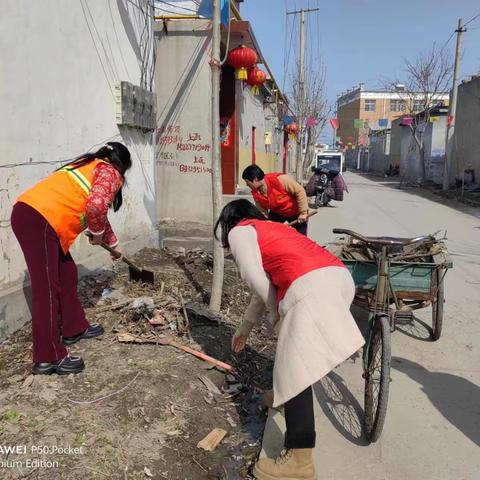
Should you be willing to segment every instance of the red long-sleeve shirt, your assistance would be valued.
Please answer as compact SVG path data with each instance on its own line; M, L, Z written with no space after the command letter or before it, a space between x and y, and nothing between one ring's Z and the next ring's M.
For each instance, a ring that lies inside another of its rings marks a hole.
M85 212L88 230L94 235L99 235L103 234L103 242L108 245L114 247L118 245L118 240L108 220L108 211L118 191L123 186L123 179L121 174L112 165L105 163L101 163L95 168L91 191L87 199L86 211Z

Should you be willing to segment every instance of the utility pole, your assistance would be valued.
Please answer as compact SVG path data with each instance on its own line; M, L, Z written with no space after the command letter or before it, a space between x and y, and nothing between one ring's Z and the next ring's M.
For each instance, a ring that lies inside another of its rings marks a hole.
M314 9L301 9L297 11L287 12L287 15L291 15L300 14L300 32L299 55L299 69L298 76L299 80L298 85L298 106L297 119L299 131L299 139L297 143L296 174L297 181L301 183L303 179L303 142L304 130L303 126L305 121L305 69L304 65L305 59L305 37L304 33L305 21L305 13L319 11L319 7Z
M221 213L222 205L222 186L221 163L220 140L219 107L220 77L221 60L220 59L220 41L221 37L220 28L220 0L213 0L212 41L212 54L210 63L211 67L211 106L212 150L212 188L213 220L215 223ZM213 258L213 273L212 286L209 307L214 312L220 312L223 283L224 271L224 254L222 246L214 237Z
M463 19L460 18L458 22L458 27L456 31L457 35L456 51L455 58L452 94L450 103L449 104L449 115L447 121L446 139L445 148L445 157L443 177L443 191L448 190L449 186L449 178L452 155L453 151L452 146L452 138L454 131L456 112L457 96L459 81L459 70L463 33L467 31L463 23Z

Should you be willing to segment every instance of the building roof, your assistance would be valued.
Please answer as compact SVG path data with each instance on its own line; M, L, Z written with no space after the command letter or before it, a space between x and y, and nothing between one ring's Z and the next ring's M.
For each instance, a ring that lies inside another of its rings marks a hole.
M337 96L337 105L340 107L361 99L405 99L406 94L404 90L393 91L383 90L369 90L365 89L364 85L360 84L359 86L342 94ZM449 98L449 93L439 93L435 94L439 100L445 100ZM408 93L408 95L414 95L419 98L423 98L425 94L422 91L417 93ZM433 92L428 95L434 95Z

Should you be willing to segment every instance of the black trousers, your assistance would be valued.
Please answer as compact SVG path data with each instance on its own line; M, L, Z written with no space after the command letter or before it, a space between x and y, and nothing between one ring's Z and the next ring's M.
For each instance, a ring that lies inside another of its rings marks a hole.
M271 211L270 210L268 217L269 220L280 223L284 223L285 221L290 222L297 220L297 216L289 217L284 217L278 214ZM294 228L300 233L306 236L307 236L307 228L308 224L309 223L306 222L302 223L298 223L291 226Z
M285 441L285 448L289 449L314 448L316 437L314 420L313 401L312 387L309 387L295 397L286 402L285 407L286 430Z

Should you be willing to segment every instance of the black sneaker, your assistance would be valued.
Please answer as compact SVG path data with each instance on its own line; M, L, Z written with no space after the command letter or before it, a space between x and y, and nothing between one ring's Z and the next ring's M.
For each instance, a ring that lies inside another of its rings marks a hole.
M98 323L92 323L85 331L78 335L73 337L63 337L63 344L67 346L73 345L82 339L87 339L97 337L104 333L104 328Z
M60 375L77 374L83 371L85 367L84 361L81 357L71 356L67 356L62 359L56 362L50 363L35 363L31 372L35 375L48 375L56 373Z

